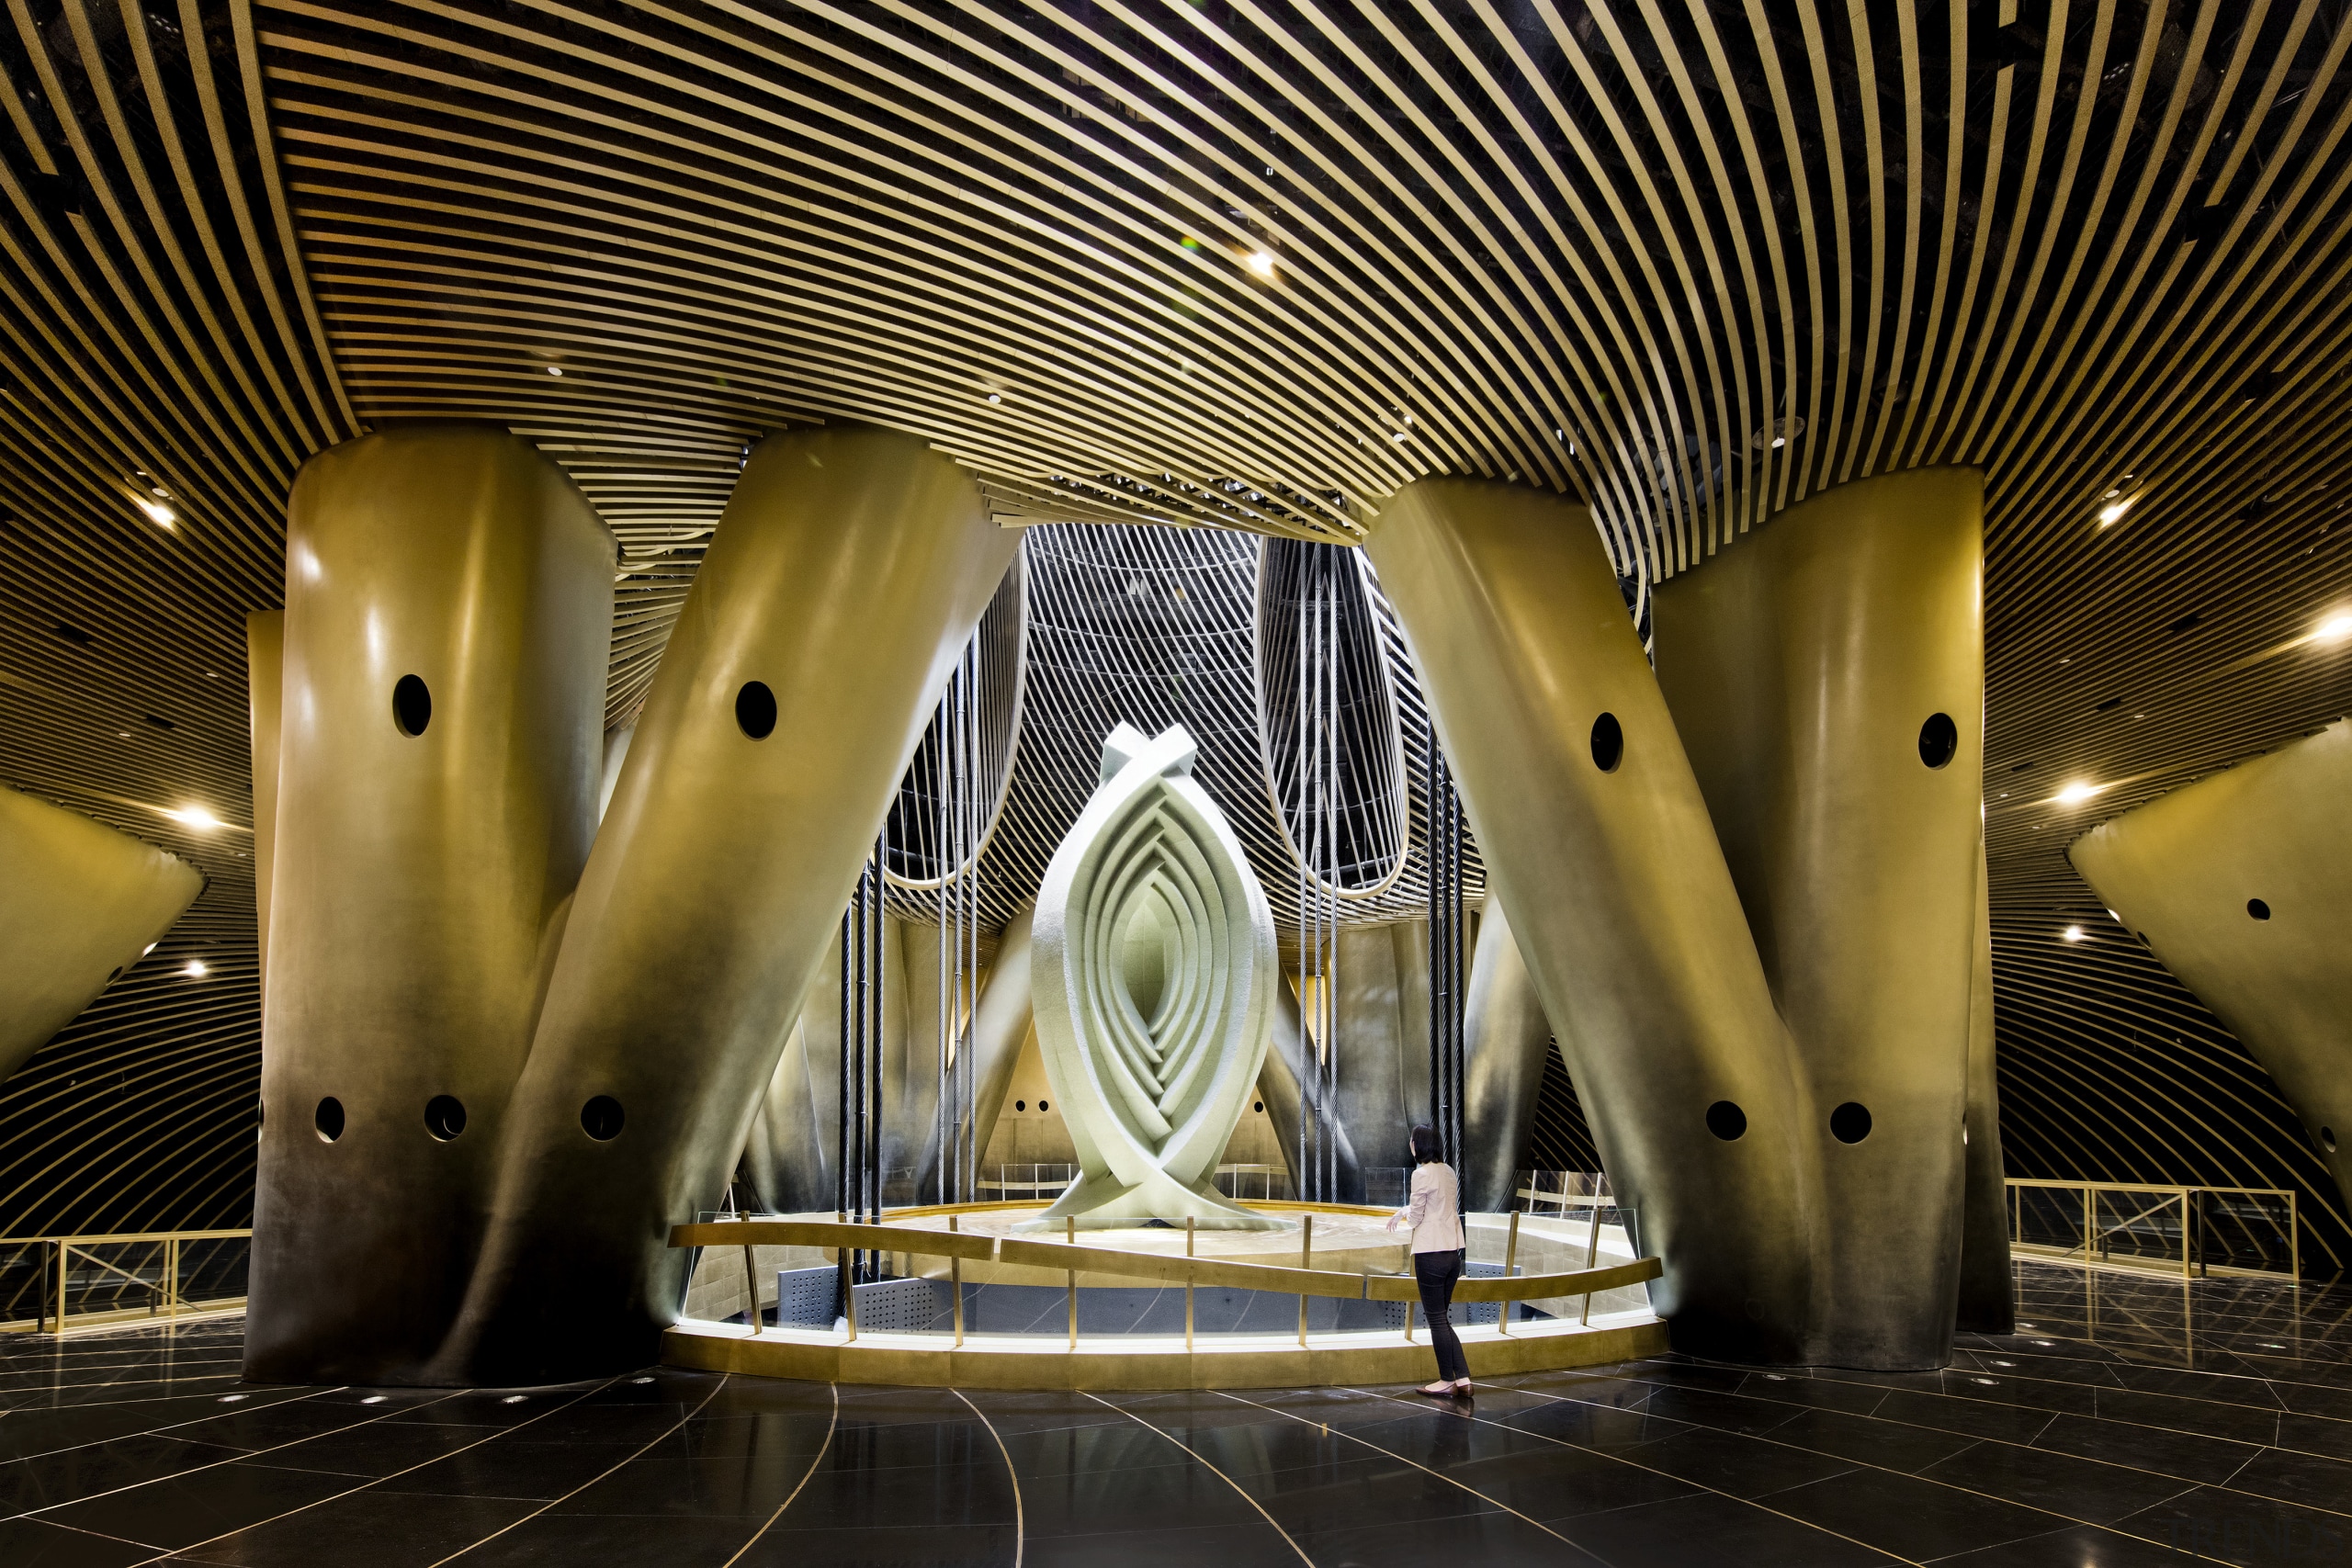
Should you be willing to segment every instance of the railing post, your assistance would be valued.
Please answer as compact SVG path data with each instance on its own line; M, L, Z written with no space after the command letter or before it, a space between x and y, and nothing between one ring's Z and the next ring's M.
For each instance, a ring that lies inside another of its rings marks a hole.
M2185 1187L2180 1190L2180 1198L2183 1225L2182 1235L2183 1246L2182 1276L2185 1283L2192 1278L2190 1203L2189 1190Z
M960 1272L960 1255L951 1255L951 1282L954 1299L954 1323L955 1347L960 1348L963 1343L965 1331L964 1308ZM959 1215L950 1214L949 1219L949 1230L951 1235L960 1231Z
M1520 1213L1515 1209L1510 1213L1504 1278L1509 1279L1513 1276L1520 1225ZM1508 1336L1512 1304L1508 1298L1498 1303L1498 1333Z
M2083 1248L2086 1273L2091 1269L2095 1227L2095 1188L2088 1184L2084 1187Z
M1077 1270L1074 1265L1068 1271L1069 1349L1074 1354L1077 1346L1078 1327ZM1075 1248L1075 1215L1067 1215L1066 1220L1066 1244Z
M62 1336L65 1325L67 1290L66 1283L70 1255L68 1239L61 1236L57 1238L58 1260L56 1330Z
M1300 1268L1303 1271L1311 1269L1312 1232L1313 1215L1310 1212L1303 1217L1303 1238ZM1309 1296L1303 1292L1299 1297L1298 1341L1301 1348L1306 1348L1307 1337Z
M1188 1354L1193 1351L1194 1325L1194 1283L1188 1267L1185 1289L1185 1342ZM1195 1217L1188 1215L1186 1221L1186 1255L1188 1262L1195 1257Z

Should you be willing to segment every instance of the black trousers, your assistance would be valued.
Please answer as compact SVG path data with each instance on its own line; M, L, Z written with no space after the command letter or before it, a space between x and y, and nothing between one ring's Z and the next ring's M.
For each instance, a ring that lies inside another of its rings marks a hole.
M1416 1253L1413 1258L1416 1279L1437 1359L1440 1380L1455 1382L1468 1379L1466 1361L1449 1316L1453 1290L1464 1270L1465 1252L1456 1251Z

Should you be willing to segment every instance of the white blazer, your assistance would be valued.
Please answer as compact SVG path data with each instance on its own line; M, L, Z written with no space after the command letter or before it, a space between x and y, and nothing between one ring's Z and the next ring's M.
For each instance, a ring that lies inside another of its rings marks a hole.
M1408 1224L1412 1233L1411 1251L1415 1253L1460 1251L1466 1247L1458 1203L1458 1179L1451 1167L1438 1161L1417 1165L1411 1179L1409 1204L1391 1218L1388 1225L1392 1233L1400 1221Z

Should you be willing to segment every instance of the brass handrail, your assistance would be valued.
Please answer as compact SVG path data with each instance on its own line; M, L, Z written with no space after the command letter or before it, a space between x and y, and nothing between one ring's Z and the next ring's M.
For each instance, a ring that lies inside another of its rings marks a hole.
M1412 1276L1348 1272L1082 1247L1061 1241L991 1236L848 1222L753 1220L681 1224L673 1228L668 1245L673 1247L760 1245L899 1252L1207 1287L1257 1290L1279 1294L1410 1303L1419 1299L1418 1285ZM1455 1301L1482 1303L1584 1295L1645 1282L1661 1276L1663 1263L1654 1256L1611 1267L1553 1274L1459 1280L1453 1294Z

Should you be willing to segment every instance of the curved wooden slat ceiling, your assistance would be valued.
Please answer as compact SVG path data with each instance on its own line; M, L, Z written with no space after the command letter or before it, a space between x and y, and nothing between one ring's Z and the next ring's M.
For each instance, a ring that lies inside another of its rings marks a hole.
M2193 1001L2106 930L2061 944L2052 930L2101 918L2057 852L2096 817L2310 729L2352 705L2346 656L2298 639L2346 599L2347 91L2344 0L2001 0L1999 5L1661 0L1084 0L956 2L16 0L0 39L0 775L186 852L207 867L224 945L249 893L240 833L188 836L155 812L193 799L246 824L239 615L276 602L284 489L307 454L381 421L458 415L505 422L568 465L627 546L610 711L632 714L748 441L793 422L859 418L917 430L973 468L1005 518L1159 520L1340 539L1415 474L1480 473L1585 498L1637 593L1827 483L1933 462L1988 470L1988 805L2012 1158L2025 1169L2315 1180L2265 1080ZM70 1159L37 1181L9 1164L0 1192L96 1192L136 1166ZM12 1161L45 1067L0 1100ZM2052 803L2070 778L2105 786L2086 804Z

